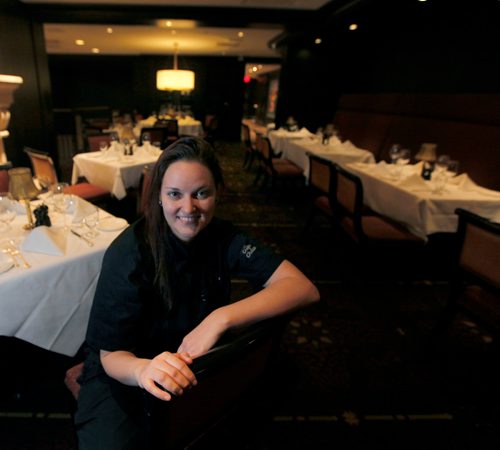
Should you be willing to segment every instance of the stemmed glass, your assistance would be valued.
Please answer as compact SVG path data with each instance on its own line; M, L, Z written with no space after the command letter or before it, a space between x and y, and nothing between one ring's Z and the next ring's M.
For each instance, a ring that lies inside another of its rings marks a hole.
M66 212L70 205L72 200L64 192L69 185L69 183L61 182L54 185L52 189L52 200L55 211L63 215L64 225L64 229L67 229L66 216Z
M448 165L450 161L450 159L449 155L440 155L436 161L435 164L435 171L438 172L445 171L448 169Z
M99 144L99 149L101 153L103 156L108 149L108 145L106 141L100 141Z
M394 164L395 164L399 157L400 152L401 148L400 145L396 144L395 144L391 146L389 150L389 158L391 163Z
M6 231L10 229L11 225L10 225L15 218L17 214L15 207L14 201L11 196L9 192L0 192L0 228L2 231Z
M398 153L397 159L395 160L396 170L396 178L400 178L402 174L404 166L409 164L411 159L411 154L410 150L406 149L401 149Z
M458 174L458 169L459 165L458 161L454 160L449 160L447 165L446 172L446 173L450 179Z
M96 230L96 228L99 222L99 208L94 206L92 212L84 217L83 221L82 221L89 231L84 234L87 236L93 238L97 237L99 234Z

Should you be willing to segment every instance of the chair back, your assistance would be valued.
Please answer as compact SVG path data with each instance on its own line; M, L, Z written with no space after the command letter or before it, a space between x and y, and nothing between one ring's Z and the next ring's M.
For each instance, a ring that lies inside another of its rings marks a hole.
M161 148L164 148L166 135L164 127L144 127L141 129L140 140L140 145L143 145L144 139L144 134L149 134L151 138L151 143L160 142Z
M314 154L308 152L309 164L309 185L317 191L324 194L330 194L332 175L333 169L332 162Z
M337 207L341 210L343 214L346 214L354 218L361 214L361 210L363 203L363 188L360 178L344 169L337 164L335 164L336 178L336 187L334 199Z
M112 139L112 135L110 134L99 134L95 135L91 135L87 136L87 147L88 151L99 151L100 149L100 142L105 142L109 146L110 143Z
M143 168L138 188L138 195L137 212L139 215L144 213L145 209L145 205L147 197L147 192L148 192L151 179L151 168L147 165Z
M43 188L48 188L49 186L58 182L58 179L56 171L55 166L52 159L48 153L39 151L26 147L25 146L24 151L29 157L31 162L34 175L37 180Z
M500 289L500 224L494 223L471 212L461 209L457 209L456 212L459 217L459 226L458 230L459 242L459 255L458 260L459 268L486 284L496 289Z
M5 192L9 191L9 175L8 170L12 168L12 164L8 163L9 164L4 164L0 165L0 192Z
M164 129L164 145L167 146L176 141L179 137L179 127L177 119L161 119L156 122L154 126L159 127Z

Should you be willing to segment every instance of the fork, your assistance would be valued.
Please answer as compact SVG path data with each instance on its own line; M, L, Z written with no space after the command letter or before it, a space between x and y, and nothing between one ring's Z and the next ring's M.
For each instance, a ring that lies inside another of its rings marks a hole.
M9 240L10 246L11 247L7 247L11 255L11 256L18 257L22 260L24 269L25 268L30 268L31 266L27 261L21 251L20 251L12 240Z
M16 257L12 252L12 249L7 247L6 247L2 249L2 251L10 256L13 262L15 267L19 267L20 266L18 261Z

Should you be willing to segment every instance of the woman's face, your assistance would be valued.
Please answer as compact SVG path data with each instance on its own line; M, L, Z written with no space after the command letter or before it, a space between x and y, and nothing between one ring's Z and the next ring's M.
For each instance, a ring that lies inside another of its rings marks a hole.
M181 160L171 164L163 176L160 197L164 216L174 235L184 242L190 242L204 228L209 224L214 214L216 199L216 186L212 175L209 169L198 162Z

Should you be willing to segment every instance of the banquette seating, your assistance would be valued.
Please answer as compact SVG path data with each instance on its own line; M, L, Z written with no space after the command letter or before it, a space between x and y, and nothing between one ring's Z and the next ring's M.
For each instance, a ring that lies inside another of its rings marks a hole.
M498 165L500 154L500 117L498 113L499 95L457 94L413 94L393 93L371 94L347 94L340 98L334 118L335 125L343 139L351 140L356 146L367 149L373 152L377 160L387 160L389 147L396 143L411 150L415 154L423 142L436 142L438 154L447 154L460 162L460 172L467 172L474 182L484 187L500 191L500 171Z

